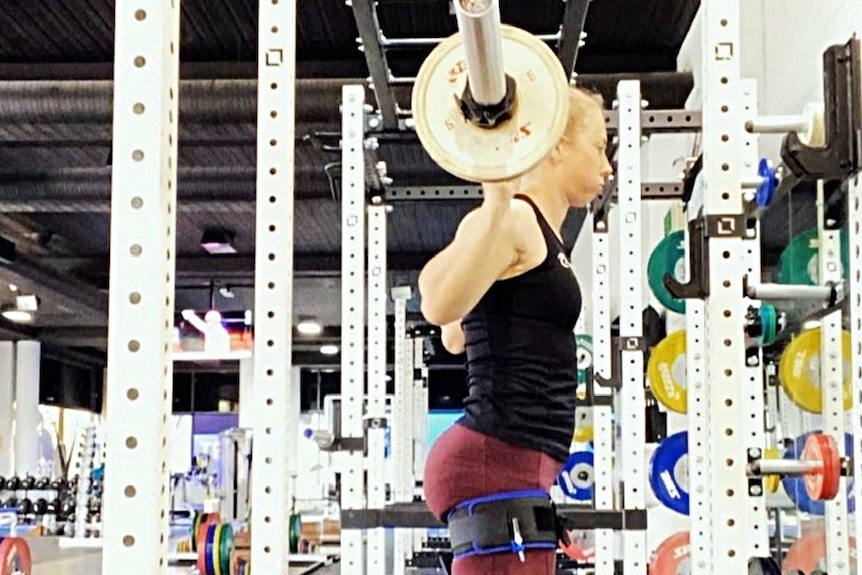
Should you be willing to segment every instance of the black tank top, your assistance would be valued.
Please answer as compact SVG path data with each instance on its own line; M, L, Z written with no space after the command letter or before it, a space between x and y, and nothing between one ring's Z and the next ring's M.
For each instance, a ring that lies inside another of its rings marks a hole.
M471 312L462 319L467 359L468 396L465 400L465 415L459 422L469 428L515 445L541 451L562 462L568 458L574 427L575 398L577 377L576 348L573 332L581 309L582 297L563 245L536 206L527 196L515 196L530 204L534 210L547 247L547 256L541 264L519 276L495 282Z

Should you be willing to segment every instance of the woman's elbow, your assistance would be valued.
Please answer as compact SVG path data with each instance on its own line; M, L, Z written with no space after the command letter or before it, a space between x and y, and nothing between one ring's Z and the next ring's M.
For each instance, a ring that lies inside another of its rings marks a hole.
M452 355L459 355L465 351L465 344L463 332L458 324L457 329L451 329L443 330L441 337L441 342L444 348Z
M423 295L420 308L425 320L434 325L442 326L449 322L447 315L442 307L434 304L433 300L429 300L431 299Z

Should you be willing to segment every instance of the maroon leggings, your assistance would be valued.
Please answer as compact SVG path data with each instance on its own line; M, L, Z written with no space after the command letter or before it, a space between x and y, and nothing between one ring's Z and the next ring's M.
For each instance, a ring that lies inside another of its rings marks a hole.
M439 437L429 452L425 465L424 490L427 506L436 517L442 520L447 512L462 501L501 492L531 489L549 491L561 470L562 464L540 452L514 446L456 424ZM515 553L469 556L456 559L453 563L451 575L554 575L556 571L556 554L554 550L528 550L523 563Z

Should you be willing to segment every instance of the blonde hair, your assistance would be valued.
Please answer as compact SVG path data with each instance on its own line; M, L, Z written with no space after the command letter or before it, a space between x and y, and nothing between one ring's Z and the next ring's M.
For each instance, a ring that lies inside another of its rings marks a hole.
M578 86L570 86L569 93L569 105L567 125L564 134L563 139L570 141L584 125L586 117L590 111L597 110L603 113L604 109L604 99L600 94Z
M571 142L583 127L587 116L591 111L596 110L600 112L604 112L604 100L601 94L576 86L569 86L569 103L567 124L561 141ZM525 179L530 178L533 173L542 171L544 167L544 160L522 175L509 181L521 189Z

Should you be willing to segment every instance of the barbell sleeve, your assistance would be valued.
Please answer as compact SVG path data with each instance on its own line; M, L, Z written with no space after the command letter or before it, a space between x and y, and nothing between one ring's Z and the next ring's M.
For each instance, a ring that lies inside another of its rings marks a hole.
M459 32L462 37L466 70L471 94L475 102L481 106L492 106L501 103L506 95L506 81L502 50L501 20L498 0L455 0L454 4Z
M754 475L770 475L797 476L820 473L822 472L823 466L822 462L798 460L770 459L762 459L751 464Z

